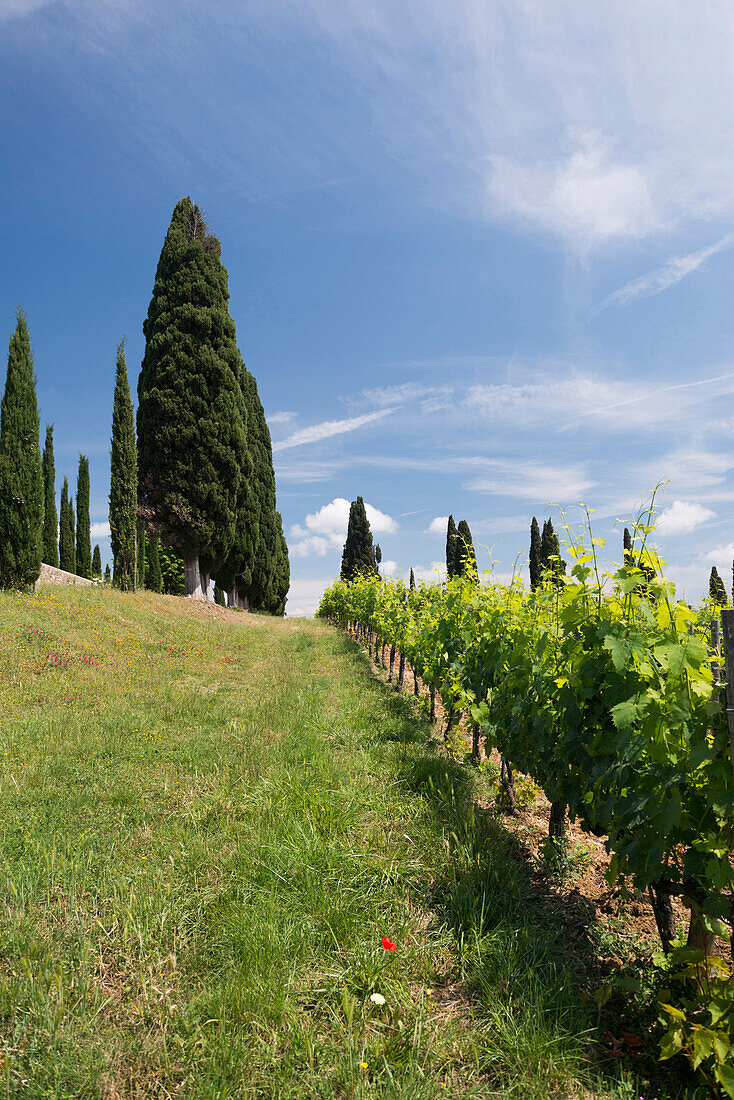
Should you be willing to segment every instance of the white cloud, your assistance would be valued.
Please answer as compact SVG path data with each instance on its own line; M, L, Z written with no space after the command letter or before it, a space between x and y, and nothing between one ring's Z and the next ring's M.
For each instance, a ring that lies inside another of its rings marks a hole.
M730 542L723 546L715 547L701 555L701 560L719 566L731 567L734 557L734 542Z
M598 134L585 134L579 146L562 160L546 166L534 158L524 165L499 156L493 159L489 184L491 193L500 210L525 217L570 240L582 251L614 239L642 237L661 227L659 217L652 202L649 172L644 167L615 160L610 144Z
M611 294L598 308L595 312L599 312L610 305L625 305L634 300L660 293L676 285L688 275L699 270L704 263L715 254L730 248L734 245L734 233L728 233L712 245L695 251L683 256L670 259L664 266L632 280Z
M398 566L396 561L388 559L381 562L379 566L379 572L384 578L388 578L394 576L398 570Z
M266 416L267 424L283 424L292 422L296 417L297 413L290 411L282 411Z
M279 452L294 447L323 440L338 435L353 431L378 420L394 412L396 408L390 407L347 419L326 421L295 432L285 440L273 444L273 452Z
M297 557L304 557L314 553L322 557L330 549L341 549L346 537L350 508L350 502L344 498L336 498L317 511L306 516L305 525L295 524L290 528L290 537L298 541L289 546L290 552ZM365 501L365 509L372 534L394 533L399 527L393 518Z
M325 578L292 579L286 606L286 614L291 617L303 616L312 617L317 609L324 591L333 581L333 577Z
M657 532L663 537L688 533L694 530L709 520L715 518L715 513L710 509L698 503L675 500L671 506L663 510L657 519L656 526Z
M98 522L91 524L90 533L92 538L97 538L102 539L110 537L110 529L109 522L105 521L101 522Z
M536 502L565 504L577 502L585 492L596 484L582 464L553 465L540 461L521 461L486 459L483 463L486 472L465 483L464 488L477 492L514 497Z
M638 483L652 486L665 479L676 493L695 496L700 501L705 499L709 502L718 499L728 499L730 491L724 478L734 467L734 454L706 451L692 446L674 451L643 463L635 462Z
M433 519L427 529L427 533L445 534L446 532L448 521L448 516L438 516Z
M417 565L413 567L414 575L416 581L422 581L432 584L444 580L446 576L446 567L444 562L435 561L431 566L425 566Z

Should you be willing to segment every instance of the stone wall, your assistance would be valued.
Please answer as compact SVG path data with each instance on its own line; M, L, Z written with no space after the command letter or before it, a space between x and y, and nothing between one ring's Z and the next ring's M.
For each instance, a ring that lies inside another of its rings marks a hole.
M43 563L41 566L41 572L39 577L34 586L35 590L44 585L65 585L69 584L86 585L91 585L93 581Z

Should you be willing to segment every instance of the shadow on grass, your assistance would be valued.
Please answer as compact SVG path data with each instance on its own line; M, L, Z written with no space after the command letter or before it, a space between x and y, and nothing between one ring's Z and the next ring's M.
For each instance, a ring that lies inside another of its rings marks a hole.
M554 1093L576 1075L598 1095L650 1100L680 1100L694 1095L695 1083L685 1063L659 1063L656 1043L661 1030L657 1021L656 988L664 976L640 956L626 962L600 957L601 932L594 905L578 891L560 896L551 877L539 870L532 852L503 827L499 814L476 805L476 771L440 753L433 726L417 711L412 697L382 682L391 724L377 736L407 747L399 763L399 777L413 795L422 798L449 857L441 861L428 901L440 924L452 929L461 953L462 992L477 1029L477 1056L483 1072L502 1096L544 1097ZM599 1008L593 994L605 986L612 991L606 1004ZM363 671L374 685L375 679L367 654L360 654ZM614 945L606 942L603 954L613 955Z

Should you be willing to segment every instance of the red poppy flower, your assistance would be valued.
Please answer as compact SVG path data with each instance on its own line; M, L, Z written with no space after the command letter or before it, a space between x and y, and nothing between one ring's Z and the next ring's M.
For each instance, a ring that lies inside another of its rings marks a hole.
M394 952L396 948L396 944L390 941L389 938L383 937L381 941L382 945L384 949L390 952Z

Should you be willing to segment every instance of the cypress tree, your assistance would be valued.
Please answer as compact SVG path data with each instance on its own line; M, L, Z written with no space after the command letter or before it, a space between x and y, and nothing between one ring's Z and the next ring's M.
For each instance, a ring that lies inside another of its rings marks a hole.
M109 518L115 583L125 591L134 587L135 556L135 531L137 508L137 460L134 421L125 357L125 338L117 347L116 362L116 380L114 393L111 442L111 470L109 504Z
M163 586L158 536L154 536L147 541L146 587L151 591L157 593L162 593Z
M90 520L89 506L90 494L89 465L88 458L80 453L77 484L76 513L76 571L79 576L89 579L92 574Z
M44 517L42 553L44 562L53 567L58 567L59 563L58 548L58 517L55 496L55 467L53 445L53 425L47 425L42 464L44 488Z
M413 568L411 567L410 572L409 590L413 591L416 589L416 586Z
M22 588L34 584L40 574L42 550L43 507L44 503L41 453L39 436L40 426L29 333L24 315L18 310L15 333L10 337L5 388L0 408L0 587Z
M454 522L453 515L449 515L447 525L446 548L446 561L447 579L451 579L454 575L455 570L456 548L456 542L457 530Z
M111 578L110 567L108 563L105 568L104 579L105 583L111 583Z
M470 577L477 578L477 568L472 536L466 520L461 520L457 529L455 543L454 576L463 576L466 571Z
M379 577L379 566L382 560L382 552L379 543L375 545L374 553L375 567L375 571Z
M276 519L277 541L275 580L273 598L270 610L272 614L280 616L284 615L290 583L290 572L288 548L282 527L282 520L280 514L276 511L275 515Z
M625 565L633 565L632 550L632 538L629 529L625 526L623 537L623 559Z
M541 582L542 576L542 550L541 537L538 523L536 517L532 517L531 530L529 560L529 565L530 587L533 591L537 589Z
M68 480L65 476L62 487L60 510L59 537L59 554L60 568L70 573L76 573L76 561L74 523L74 510L73 499L69 498Z
M214 600L215 604L225 607L226 605L226 596L224 591L219 585L215 583L214 592Z
M148 542L145 529L141 521L139 519L136 526L136 574L137 588L142 589L147 587L146 581L147 567L147 550Z
M95 544L92 556L92 577L101 577L102 575L101 556L99 546Z
M341 567L341 578L350 583L358 576L377 576L372 536L362 496L358 496L350 506L347 534L344 546Z
M560 556L560 546L558 537L553 527L552 520L548 519L544 523L541 539L541 575L545 575L555 584L559 583L558 578L566 572L566 564Z
M716 566L712 566L709 583L709 594L712 600L719 606L725 606L727 602L727 597L725 587L717 570Z
M240 362L235 329L228 307L229 296L227 273L220 259L220 242L208 232L200 209L186 196L175 207L159 259L151 301L143 330L147 342L138 385L139 501L146 526L185 557L186 594L205 598L209 571L218 570L233 546L241 481L242 460L247 451L245 408L239 376ZM204 558L205 570L200 570L200 558Z

